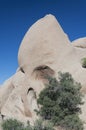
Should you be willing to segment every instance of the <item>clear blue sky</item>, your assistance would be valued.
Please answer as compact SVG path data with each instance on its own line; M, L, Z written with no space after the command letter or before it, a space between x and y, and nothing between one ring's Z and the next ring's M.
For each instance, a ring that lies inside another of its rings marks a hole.
M44 16L51 13L51 14L55 15L65 32L67 33L71 41L80 37L85 37L86 35L86 0L0 0L0 84L14 74L18 66L17 57L18 49L22 39L24 35L28 29L35 21Z

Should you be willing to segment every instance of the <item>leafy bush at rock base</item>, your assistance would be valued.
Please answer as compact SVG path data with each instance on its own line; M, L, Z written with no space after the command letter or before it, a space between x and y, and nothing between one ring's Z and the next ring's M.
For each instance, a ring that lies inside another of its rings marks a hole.
M50 123L46 122L46 123L43 121L41 119L36 121L32 127L30 124L27 124L27 126L23 126L25 125L19 121L18 121L14 119L8 119L4 121L3 120L2 126L3 130L54 130L52 123Z
M81 87L80 83L76 83L73 79L71 75L68 73L59 73L59 81L55 80L57 79L55 78L48 77L49 82L44 89L39 95L38 102L41 106L40 110L38 112L43 119L48 120L54 123L54 125L63 127L64 128L67 130L83 130L83 124L81 120L80 120L78 115L81 111L81 110L79 106L83 104L82 101L82 95L80 91Z
M22 122L21 124L21 122L16 120L17 119L6 119L8 120L4 120L2 124L2 126L3 130L23 130L24 126Z

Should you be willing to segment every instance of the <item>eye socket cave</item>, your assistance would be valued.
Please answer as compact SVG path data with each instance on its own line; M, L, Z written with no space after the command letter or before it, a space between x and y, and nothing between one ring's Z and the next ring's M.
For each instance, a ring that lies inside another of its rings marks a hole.
M35 91L34 90L33 88L29 88L27 94L31 91Z
M27 95L31 94L33 98L37 99L36 98L36 93L33 88L29 88L27 92Z
M23 69L24 68L20 68L20 71L23 73L25 73Z
M41 66L36 67L33 72L32 74L35 79L44 79L48 76L54 76L55 73L54 70L49 67L45 65L41 65Z

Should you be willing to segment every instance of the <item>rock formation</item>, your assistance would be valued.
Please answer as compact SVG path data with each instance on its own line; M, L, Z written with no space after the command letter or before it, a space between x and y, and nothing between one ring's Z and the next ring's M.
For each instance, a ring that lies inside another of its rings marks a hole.
M4 119L11 117L11 118L15 118L21 121L25 122L29 120L32 124L37 117L35 112L34 109L38 109L37 100L37 98L40 92L45 86L46 78L45 80L45 75L55 76L58 80L58 73L59 71L64 72L69 72L77 82L80 82L82 86L82 91L85 95L83 99L85 102L83 106L82 107L82 114L79 116L83 119L82 120L86 121L86 109L85 111L86 103L86 74L86 69L82 67L81 63L81 59L85 57L86 57L86 38L82 38L74 41L71 43L68 37L64 32L55 17L51 15L48 15L43 18L39 20L33 25L31 27L27 32L23 39L19 49L18 55L18 59L19 67L14 75L4 83L0 89L0 106L1 118ZM86 130L86 126L85 125L85 130Z

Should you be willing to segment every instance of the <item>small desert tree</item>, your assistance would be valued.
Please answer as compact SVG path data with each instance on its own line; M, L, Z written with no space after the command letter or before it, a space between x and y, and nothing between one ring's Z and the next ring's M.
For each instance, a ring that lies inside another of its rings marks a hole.
M82 95L80 91L81 87L80 83L76 83L73 79L71 75L68 73L59 73L59 81L56 80L56 78L52 78L50 77L48 78L49 82L48 86L47 84L44 90L39 94L38 103L39 104L41 105L40 111L37 113L41 115L43 119L48 120L49 120L54 123L54 125L63 127L64 129L69 130L83 130L83 124L81 120L80 120L78 115L81 111L80 107L79 107L82 103Z

